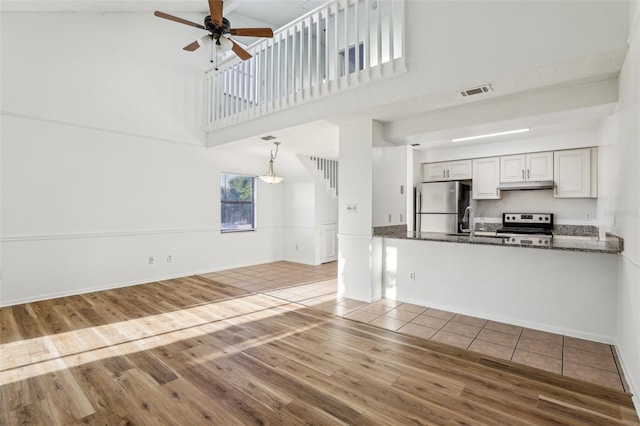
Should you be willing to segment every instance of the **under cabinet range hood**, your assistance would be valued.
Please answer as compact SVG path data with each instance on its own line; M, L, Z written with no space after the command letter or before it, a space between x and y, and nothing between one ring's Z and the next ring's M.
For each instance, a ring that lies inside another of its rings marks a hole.
M551 180L546 180L544 181L534 181L512 182L503 182L499 184L498 189L503 191L514 190L531 190L554 189L554 182Z

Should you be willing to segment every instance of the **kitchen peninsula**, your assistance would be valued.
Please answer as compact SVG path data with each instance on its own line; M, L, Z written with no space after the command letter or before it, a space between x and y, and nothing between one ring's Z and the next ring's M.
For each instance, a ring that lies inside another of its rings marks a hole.
M524 244L511 244L507 238L502 238L491 231L476 231L474 236L459 234L452 234L432 232L407 232L406 226L402 225L379 227L374 228L374 237L378 237L434 241L468 244L473 244L544 249L575 251L596 253L615 254L623 252L623 239L612 234L607 234L603 240L597 237L591 238L581 235L557 235L549 245L544 246Z
M382 291L385 298L397 300L532 328L607 343L613 343L615 334L617 296L617 254L623 250L623 241L612 235L602 240L594 240L583 237L569 238L554 238L553 243L545 247L508 244L505 239L484 235L466 236L429 233L408 234L405 226L374 227L374 246L379 248L382 254Z

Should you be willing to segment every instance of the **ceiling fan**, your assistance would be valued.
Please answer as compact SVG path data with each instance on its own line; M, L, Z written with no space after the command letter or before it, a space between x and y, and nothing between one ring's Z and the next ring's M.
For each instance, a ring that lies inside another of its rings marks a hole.
M208 0L210 15L204 18L204 25L199 24L158 11L154 12L155 16L183 24L209 31L210 34L185 46L183 50L190 51L194 51L199 48L208 37L211 41L215 41L215 45L225 50L232 50L239 57L243 60L247 60L253 56L232 39L226 36L226 34L237 36L262 37L273 38L273 31L269 28L231 28L229 20L223 17L223 0Z

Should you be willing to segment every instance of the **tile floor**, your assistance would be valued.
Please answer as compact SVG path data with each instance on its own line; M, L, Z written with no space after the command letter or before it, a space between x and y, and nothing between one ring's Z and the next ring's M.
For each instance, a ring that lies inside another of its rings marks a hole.
M206 278L254 292L262 293L317 309L349 319L367 323L390 330L432 340L590 382L619 390L628 389L617 363L615 348L609 345L521 327L417 305L384 299L371 303L362 302L337 296L336 263L330 263L318 266L312 266L286 262L271 263L204 274Z

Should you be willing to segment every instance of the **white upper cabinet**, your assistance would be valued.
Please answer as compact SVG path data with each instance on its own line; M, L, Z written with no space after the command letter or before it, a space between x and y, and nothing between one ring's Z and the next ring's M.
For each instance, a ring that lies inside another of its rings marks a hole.
M525 160L525 155L512 155L510 156L506 156L500 157L500 182L519 182L524 180Z
M557 151L554 154L554 197L559 198L597 198L597 148L584 148L571 150Z
M501 198L500 191L498 188L500 181L500 157L495 157L491 158L473 159L473 199L497 199Z
M446 180L446 162L441 162L439 163L430 163L422 164L422 182L439 181Z
M553 180L553 152L542 152L540 153L526 154L526 179L532 181L538 181Z
M539 153L523 154L500 157L500 182L513 182L532 181L553 180L553 152L543 152Z
M466 180L472 178L472 173L471 160L460 160L456 161L431 163L426 163L422 164L422 182L454 180Z
M447 179L452 180L464 180L472 178L472 160L460 160L458 161L453 161L447 162Z

